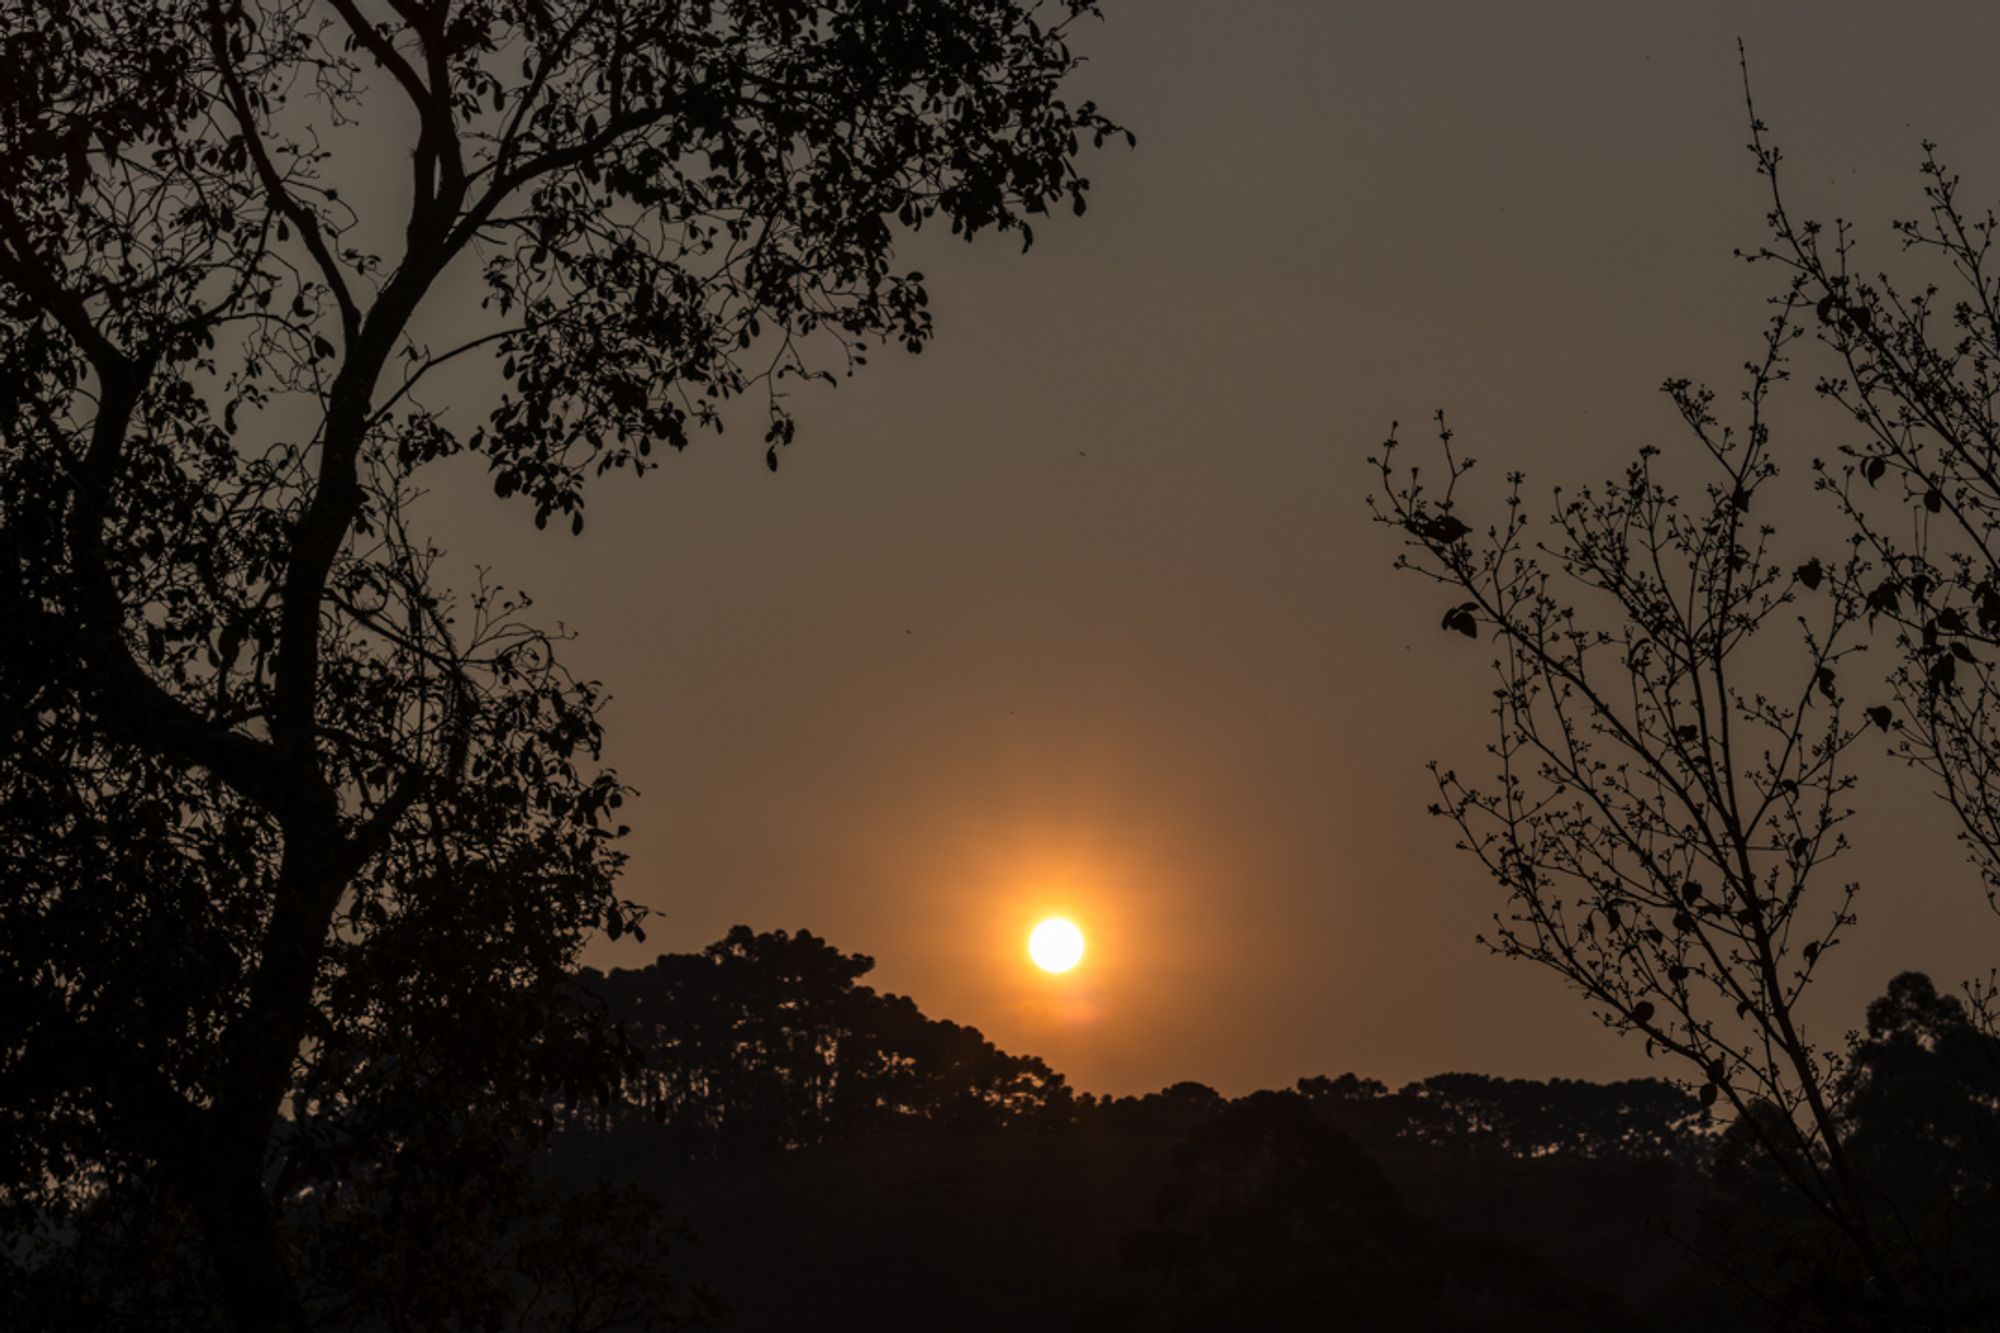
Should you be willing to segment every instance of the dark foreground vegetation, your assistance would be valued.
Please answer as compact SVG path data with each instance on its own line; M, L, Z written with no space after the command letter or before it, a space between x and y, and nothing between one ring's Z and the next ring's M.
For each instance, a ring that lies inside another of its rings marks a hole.
M603 689L564 667L562 632L497 584L449 589L417 501L492 494L580 534L590 492L747 418L769 469L795 441L794 392L933 338L929 288L896 247L916 230L1031 241L1052 213L1085 211L1088 154L1129 132L1071 89L1094 0L0 0L0 1149L0 1329L442 1330L684 1328L736 1312L741 1327L1653 1327L1986 1328L1996 1323L1996 1018L1899 977L1846 1051L1809 1041L1797 1016L1818 966L1858 921L1844 854L1857 746L1886 744L1952 808L1983 893L2000 896L2000 287L1990 267L1996 223L1927 152L1922 215L1895 234L1950 275L1867 279L1851 230L1796 217L1779 188L1780 155L1752 116L1752 153L1770 189L1772 316L1731 424L1709 389L1666 382L1705 478L1680 495L1647 450L1607 486L1569 491L1546 526L1510 490L1481 500L1445 428L1421 482L1392 436L1377 458L1376 516L1440 597L1441 632L1489 643L1497 773L1439 767L1437 805L1501 891L1493 948L1550 970L1610 1027L1646 1041L1694 1091L1440 1078L1396 1090L1345 1077L1229 1102L1196 1084L1111 1102L1075 1095L1052 1069L858 984L868 965L811 937L737 934L704 954L609 978L576 971L588 939L640 932L646 912L620 892L623 783L601 762ZM1855 426L1810 472L1847 542L1781 556L1769 520L1781 469L1765 403L1808 356L1817 391Z
M862 984L872 963L809 934L738 929L710 948L631 971L581 971L558 1007L566 1023L533 1036L539 1059L575 1062L576 1086L526 1105L466 1080L493 1056L453 1063L451 1042L357 1052L357 1086L378 1087L322 1119L307 1099L285 1123L282 1241L317 1325L386 1329L905 1328L1274 1329L1320 1327L1519 1330L1861 1326L1872 1298L1740 1126L1720 1127L1692 1093L1654 1079L1605 1084L1444 1074L1396 1089L1350 1073L1232 1099L1193 1081L1135 1098L1080 1095L1043 1062ZM1899 1269L1941 1327L1991 1328L2000 1211L2000 1046L1922 976L1902 975L1870 1010L1842 1088L1847 1150L1891 1191ZM195 1223L169 1192L141 1179L114 1190L78 1182L73 1209L24 1232L11 1251L0 1322L11 1328L206 1329L226 1326ZM458 1048L523 1037L469 1023Z
M640 931L644 910L618 893L625 787L601 761L603 689L563 665L564 632L480 572L450 588L416 504L506 499L537 526L583 532L588 491L734 426L772 471L796 436L791 394L853 373L885 344L920 352L934 333L924 276L896 258L898 240L920 229L1029 243L1051 212L1082 213L1090 184L1078 160L1123 130L1070 92L1070 30L1097 17L1091 0L0 0L0 1051L0 1249L32 1271L0 1288L0 1326L161 1327L196 1320L219 1300L237 1333L302 1333L321 1326L609 1328L624 1312L682 1310L657 1261L668 1235L658 1207L631 1192L564 1193L527 1166L555 1111L603 1086L609 1056L571 974L587 938Z

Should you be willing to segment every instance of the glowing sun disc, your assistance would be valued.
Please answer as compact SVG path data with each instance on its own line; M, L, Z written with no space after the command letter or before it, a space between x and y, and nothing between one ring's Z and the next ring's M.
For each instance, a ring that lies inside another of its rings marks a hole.
M1043 920L1035 926L1028 939L1028 953L1037 966L1051 973L1067 972L1079 963L1085 953L1085 943L1082 931L1073 923L1059 916Z

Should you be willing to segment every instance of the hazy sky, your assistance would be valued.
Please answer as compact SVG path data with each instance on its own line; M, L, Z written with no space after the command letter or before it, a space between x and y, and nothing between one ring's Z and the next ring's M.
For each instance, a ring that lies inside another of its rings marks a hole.
M1440 594L1389 571L1396 544L1367 523L1368 455L1390 426L1448 407L1472 452L1550 483L1613 472L1640 443L1679 444L1657 383L1672 373L1727 380L1754 342L1767 278L1730 258L1760 239L1764 197L1749 164L1734 41L1748 41L1762 113L1788 151L1800 210L1853 217L1886 260L1889 219L1916 213L1919 140L1941 139L1979 199L2000 197L1990 68L2000 8L1986 4L1337 4L1319 0L1109 0L1078 89L1136 128L1141 145L1094 155L1091 214L1047 226L1034 251L925 236L905 257L930 275L941 338L922 358L884 352L860 379L799 398L800 442L770 476L754 434L706 441L641 482L601 486L582 539L535 534L522 508L452 496L439 507L446 544L488 562L582 634L570 660L611 688L612 760L637 788L626 891L660 910L647 945L600 946L591 961L627 965L717 939L731 924L809 929L878 959L875 983L1050 1061L1084 1089L1128 1093L1191 1077L1233 1092L1351 1069L1396 1081L1452 1068L1541 1076L1645 1072L1643 1051L1600 1030L1550 976L1489 958L1472 939L1497 904L1489 885L1425 814L1428 757L1474 766L1487 735L1487 649L1439 632ZM1999 953L2000 938L1933 802L1911 783L1874 784L1857 825L1861 924L1824 974L1814 1030L1837 1038L1894 971L1914 966L1957 981ZM1069 978L1035 975L1021 953L1027 926L1056 909L1085 926L1093 953ZM1831 449L1840 435L1800 392L1782 458ZM1795 467L1789 503L1813 510Z

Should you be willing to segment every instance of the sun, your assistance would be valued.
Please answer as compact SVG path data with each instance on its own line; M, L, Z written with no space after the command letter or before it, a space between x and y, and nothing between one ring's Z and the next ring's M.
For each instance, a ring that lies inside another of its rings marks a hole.
M1028 952L1035 964L1047 972L1060 973L1070 971L1079 963L1085 952L1085 941L1082 931L1072 922L1062 917L1050 917L1039 922L1031 932L1028 941Z

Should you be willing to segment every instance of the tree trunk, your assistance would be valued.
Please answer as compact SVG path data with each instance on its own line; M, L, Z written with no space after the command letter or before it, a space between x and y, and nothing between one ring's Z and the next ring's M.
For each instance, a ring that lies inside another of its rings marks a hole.
M236 1333L307 1333L309 1324L280 1247L276 1218L255 1163L261 1160L263 1144L257 1144L247 1162L240 1151L208 1154L208 1162L188 1162L183 1169L184 1186L198 1216L226 1313Z

